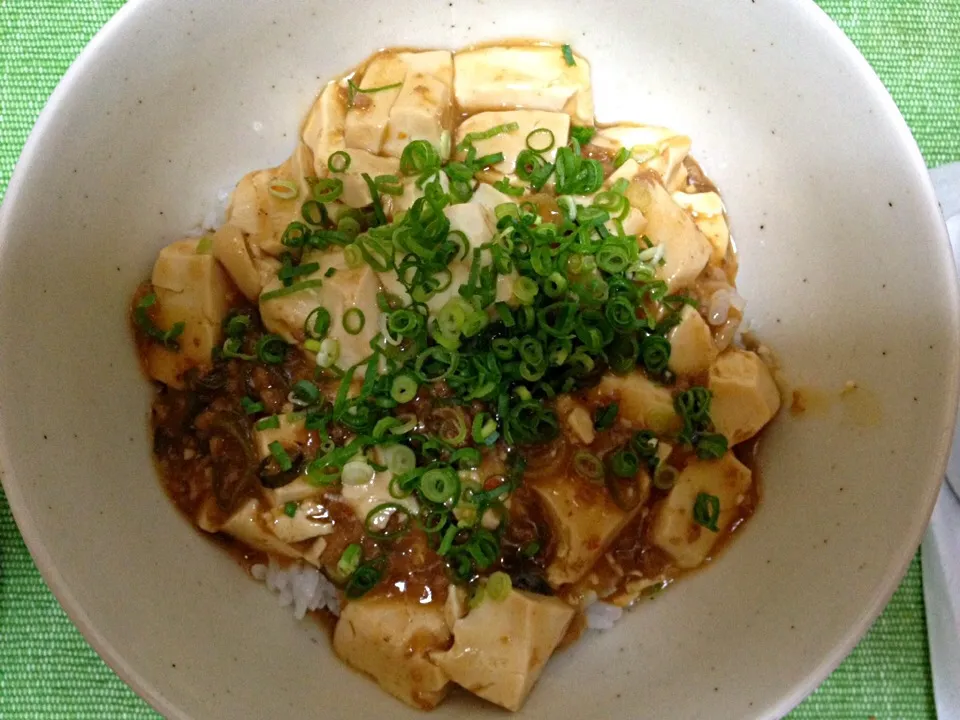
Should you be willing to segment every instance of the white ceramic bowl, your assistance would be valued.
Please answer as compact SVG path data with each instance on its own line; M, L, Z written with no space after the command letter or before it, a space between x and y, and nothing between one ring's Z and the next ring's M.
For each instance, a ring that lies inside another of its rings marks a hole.
M4 486L34 559L71 618L117 672L160 711L173 718L419 717L337 662L319 628L292 620L274 599L177 515L154 476L146 422L150 392L136 364L124 317L129 296L161 247L198 222L217 192L247 171L280 161L292 149L297 125L321 83L383 46L459 46L487 39L534 35L572 43L592 61L599 119L634 119L670 125L693 136L696 155L724 192L742 259L741 285L755 329L780 353L793 380L836 395L847 379L861 384L859 394L800 421L783 417L768 433L762 458L766 498L757 516L721 561L628 615L613 632L592 634L551 662L524 711L525 717L746 718L780 716L814 688L854 645L889 598L917 547L939 484L957 396L958 332L957 293L945 235L919 153L895 106L863 59L811 1L597 1L589 5L551 0L253 2L132 0L91 44L58 88L29 141L8 192L0 227L0 449ZM438 709L434 717L493 716L492 709L461 697Z

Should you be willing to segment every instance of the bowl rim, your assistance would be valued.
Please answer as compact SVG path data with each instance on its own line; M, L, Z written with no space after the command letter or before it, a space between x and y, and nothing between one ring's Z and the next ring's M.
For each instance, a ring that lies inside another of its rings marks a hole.
M943 417L938 424L943 429L937 440L936 474L932 474L909 529L908 540L897 555L889 559L884 577L855 623L836 639L833 647L813 669L800 678L773 704L758 711L772 718L783 717L817 689L859 643L886 606L899 586L920 545L939 493L957 420L956 408L960 397L960 375L959 371L948 376ZM11 512L28 550L42 577L69 619L101 658L122 681L164 717L190 720L189 716L144 675L97 629L58 570L26 506L17 481L7 461L6 443L0 427L0 478ZM850 39L820 6L811 0L802 4L799 11L809 13L817 31L842 51L851 69L868 84L868 89L888 120L892 121L919 180L916 189L933 218L941 260L952 264L951 246L925 162L914 137L902 114L878 75ZM39 151L48 126L77 79L94 63L100 48L108 44L139 11L152 0L128 0L95 34L66 71L49 97L32 128L13 170L0 210L0 251L6 243L13 215L11 208L17 204L26 170ZM950 285L945 300L955 318L960 318L960 283ZM953 355L960 358L960 344L954 339Z

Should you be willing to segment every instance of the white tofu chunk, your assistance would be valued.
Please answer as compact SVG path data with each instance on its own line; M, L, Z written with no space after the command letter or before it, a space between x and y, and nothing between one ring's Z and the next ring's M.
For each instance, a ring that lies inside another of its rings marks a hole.
M587 445L592 444L596 437L596 433L593 420L587 407L567 394L561 394L556 400L556 410L563 423L566 432L578 442Z
M430 653L430 658L452 680L471 692L509 710L518 711L539 677L546 663L564 636L574 616L574 609L559 599L512 589L504 600L498 602L488 598L454 623L454 644L448 651Z
M413 517L419 510L419 506L415 497L411 496L398 499L390 495L389 486L394 474L388 470L375 472L370 481L362 484L343 484L341 494L344 500L353 510L360 522L364 522L371 511L378 506L387 503L400 505L408 510ZM384 523L388 520L390 515L386 514L382 519ZM384 458L378 456L376 461L381 462ZM362 461L362 457L357 456L356 460Z
M281 243L282 235L292 221L301 221L301 204L310 197L312 189L306 178L313 176L313 154L306 145L300 143L292 156L279 167L248 173L237 185L227 211L227 222L238 228L247 235L250 244L264 253L277 257L288 250ZM288 190L277 185L277 181L293 182L298 190L296 196L290 198L278 197L276 190Z
M633 235L641 237L647 225L647 221L644 215L634 207L630 207L627 216L621 222L624 235ZM619 232L619 228L615 220L612 219L604 224L610 232L616 234Z
M305 340L303 326L310 313L319 306L326 308L332 318L328 337L336 339L340 346L339 367L345 369L368 358L371 353L370 342L379 330L380 311L376 299L380 284L376 273L366 263L355 269L347 268L341 250L334 251L305 254L302 262L319 262L319 269L305 279L321 279L322 285L260 302L260 311L265 327L271 332L277 333L289 343L300 344ZM342 320L344 313L352 308L357 308L364 314L364 323L360 332L354 335L345 330ZM264 289L265 293L282 287L280 280L274 277ZM336 274L326 278L326 271L333 266ZM363 377L362 366L357 372L357 377Z
M680 312L680 322L668 333L667 338L671 346L671 351L668 366L669 370L678 375L693 375L706 372L717 356L718 351L709 326L696 309L686 304Z
M151 280L157 299L155 325L164 330L172 329L176 323L184 322L184 330L176 340L180 350L168 349L159 343L150 342L144 355L147 372L154 379L176 388L184 388L184 374L195 367L202 373L212 367L211 351L222 342L222 322L229 309L231 290L228 279L212 254L198 254L196 237L175 242L162 249L154 265Z
M591 483L573 474L552 474L529 481L534 490L540 497L551 520L549 524L556 543L556 552L546 572L547 581L555 588L578 581L589 571L600 556L605 553L620 532L639 512L649 491L650 480L645 472L638 475L637 486L638 502L628 511L621 509L613 500L605 487Z
M632 180L625 194L630 203L645 215L647 223L644 233L653 243L664 247L664 264L658 267L657 276L666 282L671 293L690 286L702 272L712 254L712 246L697 227L690 215L677 205L655 175L648 172L640 175Z
M692 460L679 475L667 498L655 510L650 533L654 543L672 557L679 568L694 568L703 563L719 538L737 516L739 507L752 481L750 471L729 452L719 459L710 461ZM694 509L700 493L716 497L719 502L719 514L716 520L716 532L694 521Z
M285 507L281 506L272 508L263 514L263 520L266 527L280 540L287 543L297 543L332 534L335 529L334 523L327 518L328 514L325 508L317 502L309 501L298 502L294 515L288 515Z
M406 66L406 75L399 93L389 113L389 120L382 149L385 153L399 158L407 144L415 140L426 140L439 150L443 160L449 159L443 153L444 147L443 134L451 132L452 120L451 103L453 76L453 55L447 51L429 51L417 53L402 53L398 56Z
M715 192L697 193L689 193L677 192L672 195L673 199L680 207L689 212L697 226L712 245L711 263L718 265L722 263L726 257L730 239L730 232L725 213L725 207L719 195Z
M260 503L256 500L250 499L224 523L220 525L211 524L208 519L210 513L205 513L201 509L201 515L198 519L198 526L209 532L224 532L249 547L278 556L294 559L298 559L302 556L301 552L290 544L281 540L269 530L263 520L263 512Z
M713 395L710 414L717 431L727 437L731 446L754 436L772 419L779 409L781 401L777 386L770 371L756 353L732 348L719 355L710 367L709 388Z
M615 400L619 405L619 422L624 423L633 429L649 429L659 434L668 432L681 428L681 421L674 408L672 396L669 389L655 383L638 370L623 376L609 374L604 376L599 384L590 391L590 398L595 402L606 404Z
M301 138L314 154L315 162L315 172L318 177L325 177L327 173L327 161L332 153L345 147L344 137L345 135L347 91L345 85L338 81L328 83L315 102L308 114L301 129Z
M524 47L489 47L459 52L454 57L455 78L454 83L456 101L463 112L473 112L498 108L523 108L567 113L578 125L592 125L594 121L594 110L590 79L590 66L584 58L574 54L575 64L568 67L560 48L553 46L528 46Z
M567 143L569 134L570 117L564 113L530 110L483 112L473 115L461 123L457 130L456 143L458 147L470 133L484 132L501 125L518 124L518 129L501 133L488 139L472 141L478 156L482 156L502 152L505 159L490 168L504 174L511 174L515 172L517 156L527 147L526 142L528 135L535 130L543 128L552 132L555 140L553 148L543 153L543 157L551 162L555 160L557 149ZM457 157L463 159L466 155L465 151L458 151Z
M248 300L255 301L262 289L260 272L255 264L248 245L240 229L228 223L222 226L214 233L212 241L212 254L227 271L234 283Z
M401 93L403 83L407 73L407 65L398 54L385 53L376 56L364 70L360 81L353 80L361 90L381 88L390 88L369 93L358 92L354 95L353 104L347 111L345 129L345 143L348 148L363 150L375 155L381 151L392 107Z
M655 171L661 178L665 186L672 189L680 188L687 177L682 163L689 153L691 146L690 138L665 127L645 125L620 124L601 129L591 140L591 144L608 150L614 154L622 148L627 148L631 153L630 158L607 179L607 184L612 184L622 177L630 180L643 170L647 169Z
M343 180L343 193L339 199L342 203L351 208L361 208L372 204L372 199L368 186L362 176L364 172L374 179L381 175L392 175L397 176L399 172L399 160L389 157L381 157L362 150L347 150L351 158L350 165L346 172L333 175Z
M450 678L427 657L431 652L444 649L449 642L450 634L440 603L420 605L414 601L369 597L349 602L343 609L334 632L333 647L338 656L351 666L373 677L384 690L409 705L422 710L432 709L441 702L447 693Z

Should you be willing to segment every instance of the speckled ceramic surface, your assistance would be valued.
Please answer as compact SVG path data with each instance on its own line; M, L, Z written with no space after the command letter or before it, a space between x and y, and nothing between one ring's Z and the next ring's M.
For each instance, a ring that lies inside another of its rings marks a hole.
M809 692L843 657L889 597L915 549L935 496L956 400L957 298L946 241L919 154L895 108L866 64L813 4L788 0L595 3L588 14L577 3L481 1L183 3L133 0L92 43L52 98L22 157L0 217L0 465L15 516L44 576L74 621L114 668L165 715L176 718L417 716L336 662L319 627L297 623L174 512L153 476L146 422L150 391L138 372L124 320L127 299L160 247L200 220L215 195L250 169L276 163L293 147L296 128L320 83L383 45L456 46L494 38L536 35L573 44L592 61L599 120L634 119L671 125L693 136L695 153L724 192L742 259L741 286L755 330L778 351L796 385L817 387L819 400L802 420L785 416L769 433L763 455L765 504L734 547L714 565L628 615L614 632L590 635L551 662L523 714L530 717L743 718L779 716ZM455 697L434 714L439 718L498 714L466 697ZM836 397L849 379L862 388L842 401Z

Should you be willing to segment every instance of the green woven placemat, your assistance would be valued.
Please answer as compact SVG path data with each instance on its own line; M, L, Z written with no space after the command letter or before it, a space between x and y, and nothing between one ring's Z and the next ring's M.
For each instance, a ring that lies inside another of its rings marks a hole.
M156 718L155 714L106 667L68 620L36 571L9 513L6 499L0 490L0 719L49 718ZM913 131L929 166L960 159L960 0L819 0L821 5L856 43L890 90ZM919 560L915 560L898 592L865 639L820 689L789 716L795 720L888 720L928 720L935 717L928 660ZM61 76L97 29L123 4L122 0L0 0L0 197L5 190L15 161L36 117Z

